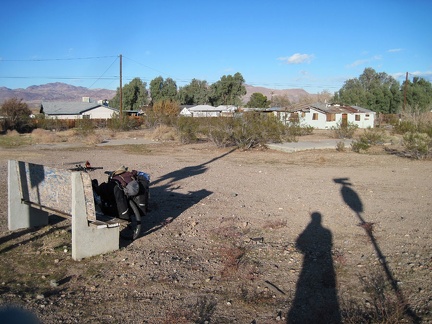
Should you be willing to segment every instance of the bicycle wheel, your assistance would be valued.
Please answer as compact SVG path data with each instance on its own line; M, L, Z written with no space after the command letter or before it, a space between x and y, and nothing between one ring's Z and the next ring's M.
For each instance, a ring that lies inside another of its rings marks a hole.
M135 240L139 237L140 237L142 230L142 226L141 222L142 216L144 216L141 211L133 200L129 200L128 202L130 207L132 210L132 214L130 217L130 221L128 225L120 232L120 235L124 238L128 240Z

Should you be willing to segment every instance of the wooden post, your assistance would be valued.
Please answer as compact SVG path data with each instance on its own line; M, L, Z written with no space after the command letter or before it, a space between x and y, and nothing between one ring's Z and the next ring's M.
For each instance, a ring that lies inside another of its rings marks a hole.
M408 81L408 72L406 72L406 78L404 88L404 99L403 108L403 112L405 112L406 102L406 92Z
M123 116L123 112L122 95L122 56L120 53L120 108L119 113L120 119L121 121Z

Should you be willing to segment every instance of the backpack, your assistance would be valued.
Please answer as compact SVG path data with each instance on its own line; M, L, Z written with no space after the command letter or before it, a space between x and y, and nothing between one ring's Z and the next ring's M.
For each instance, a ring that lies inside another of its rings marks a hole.
M131 197L144 214L149 211L149 205L148 207L149 197L150 175L144 172L135 170L129 171L125 171L122 169L115 172L111 178L113 180L122 188L124 192L127 197Z
M117 174L113 175L111 179L119 183L124 192L126 196L130 197L135 196L139 193L139 184L137 180L137 171L133 170L134 171L127 171Z

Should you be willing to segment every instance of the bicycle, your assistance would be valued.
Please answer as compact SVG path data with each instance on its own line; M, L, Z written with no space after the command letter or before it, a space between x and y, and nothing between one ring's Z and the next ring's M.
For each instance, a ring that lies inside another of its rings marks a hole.
M132 211L126 218L118 214L117 205L114 194L110 199L102 199L99 185L97 179L92 179L93 194L98 217L102 218L115 217L119 222L121 227L120 234L122 238L129 240L134 240L141 236L143 230L142 221L148 209L148 200L149 194L148 190L149 180L149 176L142 172L143 174L147 175L146 182L147 186L140 183L140 189L141 193L144 193L144 198L137 196L128 196L123 193L126 198L127 205ZM103 167L93 167L87 160L84 166L76 163L75 168L70 168L71 171L79 171L88 173L99 169L103 169ZM122 189L120 185L112 180L113 171L105 171L104 173L108 175L108 182L100 185L108 184L113 191L122 192Z

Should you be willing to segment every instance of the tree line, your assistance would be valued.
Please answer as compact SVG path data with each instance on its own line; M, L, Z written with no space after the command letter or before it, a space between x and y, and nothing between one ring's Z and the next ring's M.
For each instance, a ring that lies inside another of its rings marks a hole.
M246 94L245 81L243 77L239 72L232 75L223 75L220 80L210 85L204 80L193 79L190 84L183 87L178 88L176 82L171 78L157 77L151 81L147 90L147 83L138 78L134 78L130 83L125 85L122 89L122 105L125 110L137 110L142 107L148 105L152 106L161 101L167 101L176 102L182 105L191 105L208 104L213 106L226 105L231 105L240 106L242 103L241 98ZM120 89L117 87L117 92L114 98L110 102L110 106L116 108L120 108Z
M237 72L233 75L224 75L216 82L210 85L204 80L193 79L190 83L182 87L178 87L175 81L171 78L157 77L150 82L149 86L139 78L136 78L122 88L123 108L127 110L137 110L146 105L153 105L161 101L168 101L175 102L181 105L193 105L208 104L213 106L224 105L229 105L261 108L290 106L291 102L287 96L272 96L271 100L261 93L253 93L247 103L243 103L241 99L246 93L245 81L241 73ZM348 105L356 105L377 112L391 114L399 113L406 109L416 112L430 111L432 107L432 83L422 78L414 77L412 81L408 80L401 84L394 78L384 72L377 72L371 68L366 68L360 76L346 81L340 90L331 95L327 90L319 94L301 99L302 102L309 103L316 101L328 101ZM120 108L120 91L118 87L115 97L110 101L110 106Z
M428 81L422 78L414 77L412 81L406 80L401 84L391 76L383 72L378 73L373 68L366 68L362 74L357 78L347 80L339 91L334 94L333 102L360 106L376 112L391 114L399 113L405 110L418 113L431 111L432 107L432 84Z

